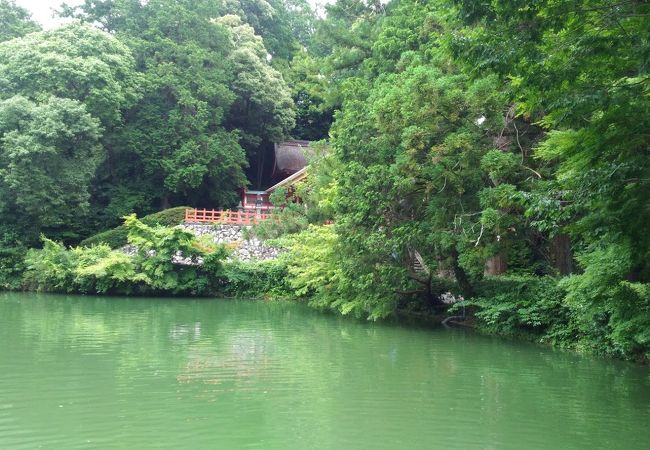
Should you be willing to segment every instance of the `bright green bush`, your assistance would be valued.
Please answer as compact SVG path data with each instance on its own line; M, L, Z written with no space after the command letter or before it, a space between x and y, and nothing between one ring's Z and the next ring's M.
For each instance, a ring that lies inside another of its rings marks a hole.
M88 294L97 293L101 294L110 293L131 293L140 282L146 282L146 278L141 274L137 274L137 268L133 260L126 254L113 250L106 244L90 247L78 247L67 250L62 244L43 238L43 250L30 250L26 258L27 270L24 276L24 285L27 289L51 292L79 293Z
M135 255L130 256L103 243L87 247L77 247L68 249L63 245L43 237L43 250L30 250L26 258L27 269L23 279L23 286L28 289L52 292L114 294L173 294L196 295L222 295L245 298L276 298L289 296L291 288L287 283L287 265L281 260L253 262L232 262L223 264L229 253L224 246L214 244L211 239L196 238L193 234L174 227L150 226L130 215L126 219L123 228L127 233L127 240L136 250ZM199 264L181 265L172 260L179 254Z
M43 237L43 247L41 250L31 249L27 254L25 261L27 269L24 275L24 284L27 289L52 292L70 292L72 289L74 276L73 272L77 265L73 253L67 250L62 244L55 242Z
M145 278L134 281L144 281L148 288L156 292L200 294L208 293L213 283L221 270L221 260L227 256L227 252L223 246L216 246L212 248L205 248L205 243L200 243L192 233L176 228L171 228L159 226L151 227L139 221L133 215L126 218L125 225L129 231L128 236L128 242L137 248L137 253L134 257L138 275ZM197 263L199 258L207 259L202 265L181 265L173 263L172 259L177 253Z
M588 350L627 358L650 359L650 284L632 281L627 278L629 273L633 272L631 245L622 243L607 243L578 257L578 261L585 271L581 274L571 276L562 280L561 285L567 292L566 302L570 308L581 332L580 347Z
M106 244L115 249L122 247L127 244L128 231L124 224L115 228L101 232L86 239L81 242L80 246L88 247L102 243ZM146 225L154 226L156 225L170 227L183 223L185 215L185 211L188 207L181 206L167 209L143 217L139 220Z
M297 204L290 204L283 209L274 213L273 220L263 221L253 227L252 233L262 239L274 239L285 235L299 232L307 228L310 222L307 215L308 210L303 205Z
M175 294L206 295L214 292L222 279L222 261L227 257L227 250L222 246L209 245L196 239L194 235L177 228L147 225L132 216L127 217L124 225L128 235L128 242L137 248L136 255L130 256L105 244L67 249L63 245L43 237L43 250L30 250L26 258L27 271L24 276L24 286L29 289L53 292L140 294ZM196 263L202 258L202 264L178 264L172 260L178 253Z
M310 305L318 309L331 310L347 315L374 320L386 317L395 311L398 305L398 297L394 289L403 287L397 280L400 269L393 265L375 266L371 272L363 272L359 266L345 258L339 236L332 225L322 226L310 225L307 229L299 233L284 237L280 242L289 250L284 256L288 269L288 284L291 288L293 297L308 300Z
M132 258L121 252L111 250L108 245L103 244L90 248L78 247L70 251L78 254L78 264L74 271L74 285L77 291L84 293L98 293L102 294L115 292L128 293L135 291L140 284L145 285L149 280L147 276L137 271L137 267Z

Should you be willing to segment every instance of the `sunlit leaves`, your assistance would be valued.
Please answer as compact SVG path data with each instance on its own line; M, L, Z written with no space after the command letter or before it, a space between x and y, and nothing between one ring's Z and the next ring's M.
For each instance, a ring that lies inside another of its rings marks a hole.
M23 36L32 32L39 31L40 27L33 21L31 20L29 12L25 9L15 4L15 0L0 0L0 42Z
M0 44L0 98L19 94L34 100L52 95L76 100L85 104L88 111L95 117L100 119L103 125L114 125L120 121L122 110L132 105L140 95L140 77L135 71L135 63L130 51L126 46L108 34L87 26L71 25L51 31L31 34L25 37Z

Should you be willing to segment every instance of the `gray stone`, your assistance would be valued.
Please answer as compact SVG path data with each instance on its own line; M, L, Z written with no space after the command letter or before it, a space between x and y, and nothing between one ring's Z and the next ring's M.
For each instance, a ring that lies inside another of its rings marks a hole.
M242 261L265 260L276 259L280 253L280 249L268 246L254 236L249 239L244 239L245 230L250 230L251 226L244 226L229 224L216 225L192 223L186 223L178 227L199 236L210 235L215 243L224 244L231 244L234 248L232 256Z

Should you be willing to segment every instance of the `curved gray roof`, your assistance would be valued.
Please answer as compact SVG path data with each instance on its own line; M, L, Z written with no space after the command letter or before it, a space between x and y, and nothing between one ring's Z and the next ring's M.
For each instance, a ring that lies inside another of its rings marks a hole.
M307 164L305 153L309 147L310 143L309 141L297 140L289 140L276 144L275 145L275 162L273 174L288 176L297 172L304 168Z

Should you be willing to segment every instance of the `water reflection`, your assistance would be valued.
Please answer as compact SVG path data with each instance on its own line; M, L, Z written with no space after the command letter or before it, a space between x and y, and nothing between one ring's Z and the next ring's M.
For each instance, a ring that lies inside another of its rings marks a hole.
M0 448L31 448L36 441L49 448L83 448L89 442L103 448L211 447L310 448L553 448L632 448L650 440L650 382L648 369L618 362L598 360L535 346L474 335L461 330L428 329L359 322L321 314L295 304L177 299L133 299L0 294Z

